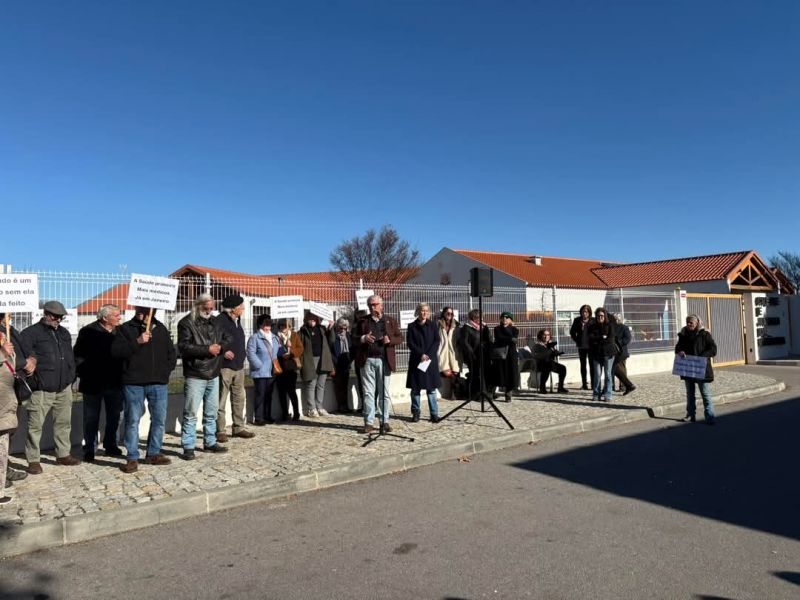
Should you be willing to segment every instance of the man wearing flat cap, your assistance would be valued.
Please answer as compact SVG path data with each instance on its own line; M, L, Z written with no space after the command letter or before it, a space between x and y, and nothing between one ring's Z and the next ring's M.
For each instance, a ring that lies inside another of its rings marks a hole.
M36 389L23 405L27 412L28 426L25 449L29 475L42 474L40 459L40 442L43 425L47 415L52 409L56 463L65 466L79 465L81 461L72 456L70 439L73 396L71 387L76 375L76 370L70 332L59 324L68 313L59 301L47 301L43 307L44 315L40 321L23 330L21 335L32 356L36 361Z
M223 299L222 306L222 311L216 319L216 323L231 339L228 349L224 352L220 373L220 390L216 437L218 442L223 443L227 442L225 409L228 395L231 399L232 429L232 437L251 438L255 435L245 428L245 409L246 405L244 361L246 355L245 334L241 325L241 316L244 311L244 300L240 294L232 294Z

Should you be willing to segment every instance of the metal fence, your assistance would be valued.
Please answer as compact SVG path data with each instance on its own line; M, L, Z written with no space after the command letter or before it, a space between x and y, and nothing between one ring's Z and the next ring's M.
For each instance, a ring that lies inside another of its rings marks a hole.
M630 349L632 353L660 350L673 346L676 335L676 309L674 293L617 289L613 290L590 290L549 288L494 287L494 296L483 299L484 322L491 328L498 324L500 312L511 311L520 333L520 346L532 343L538 330L549 327L567 357L578 353L569 335L569 329L582 304L606 307L611 313L620 313L632 331L633 339ZM356 316L356 290L369 289L383 297L385 312L399 321L401 311L412 311L419 302L428 302L435 317L446 306L455 308L461 321L466 321L468 310L478 307L478 299L470 297L469 286L459 285L395 284L379 284L326 281L304 281L246 275L225 278L202 276L181 277L176 310L159 313L157 317L175 333L178 320L190 310L193 299L203 292L210 293L218 302L231 293L239 293L245 300L245 312L241 320L247 335L252 333L259 315L271 313L273 298L281 296L302 296L307 309L309 301L326 304L337 318L343 316L351 320ZM71 312L66 324L75 337L79 328L93 321L97 310L104 304L115 304L126 311L126 318L132 317L133 307L127 305L129 274L123 274L39 271L40 303L53 299L61 301ZM20 329L29 325L35 315L20 313L12 316L15 326ZM408 351L404 344L398 348L398 367L403 370L407 367ZM296 330L299 326L298 318L291 323Z

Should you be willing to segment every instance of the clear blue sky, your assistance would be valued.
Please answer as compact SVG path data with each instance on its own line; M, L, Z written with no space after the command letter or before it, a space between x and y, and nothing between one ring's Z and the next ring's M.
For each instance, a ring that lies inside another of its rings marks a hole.
M257 273L326 270L332 246L371 227L390 223L427 258L444 246L560 256L636 261L755 248L766 258L781 248L800 252L800 1L506 1L154 2L3 2L0 8L0 198L7 216L1 261L22 268L116 271L125 263L131 271L164 273L188 262Z

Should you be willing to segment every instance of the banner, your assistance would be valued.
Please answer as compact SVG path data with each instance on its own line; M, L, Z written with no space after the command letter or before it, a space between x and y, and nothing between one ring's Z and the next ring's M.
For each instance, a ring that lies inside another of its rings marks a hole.
M303 296L299 295L291 296L276 296L271 299L271 306L270 315L272 319L287 318L292 318L297 319L298 315L302 322L303 310Z
M676 353L673 366L672 374L684 377L701 380L705 379L706 369L709 359L706 357L688 355L682 358Z
M23 273L12 273L0 275L0 312L7 313L33 312L39 310L39 296L38 275Z
M176 279L132 273L127 302L129 306L169 310L174 310L176 306L177 295L180 281Z

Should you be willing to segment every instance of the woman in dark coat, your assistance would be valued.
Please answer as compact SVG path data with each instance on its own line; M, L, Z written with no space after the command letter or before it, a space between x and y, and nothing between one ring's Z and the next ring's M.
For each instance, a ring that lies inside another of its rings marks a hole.
M518 329L513 325L513 316L510 312L506 311L501 314L501 322L494 330L494 337L493 356L499 354L503 348L507 349L505 353L505 358L493 358L494 386L504 387L506 402L511 402L513 392L519 388L520 377L517 350L517 344L519 333Z
M411 399L412 421L418 422L420 418L421 404L421 390L426 390L431 422L439 422L437 397L437 389L441 384L441 380L437 355L440 341L439 330L438 326L430 320L430 308L428 304L422 303L417 306L416 311L417 320L409 324L406 336L406 340L410 353L406 387L411 389ZM427 362L428 366L425 372L418 368L421 364Z
M570 329L570 336L578 349L582 384L582 390L589 390L588 381L591 381L592 389L594 388L594 369L589 356L589 351L588 328L592 321L592 310L590 306L586 304L581 306L579 311L580 315L574 319ZM588 364L589 377L587 380L587 362Z
M480 378L481 354L483 354L482 360L484 377L485 381L490 370L489 350L491 343L490 333L487 326L483 325L481 330L479 309L471 309L468 314L468 321L461 327L457 343L468 372L467 376L468 386L468 397L473 398L481 391ZM487 382L486 388L490 387Z
M626 361L630 356L628 348L632 338L631 332L628 326L624 324L623 314L617 314L613 319L616 326L616 339L617 345L620 351L615 357L613 371L616 378L619 379L621 387L624 387L623 396L635 391L636 387L630 380L627 374Z
M710 333L703 328L702 322L697 315L689 315L686 320L686 326L678 333L678 341L675 348L675 353L681 357L690 356L697 356L706 357L707 362L704 379L698 379L682 377L685 383L687 395L687 409L684 421L695 422L696 401L695 392L695 385L699 386L704 406L705 424L714 426L715 416L709 383L713 382L714 378L713 369L710 358L717 355L717 346Z
M589 327L590 356L593 362L594 374L593 400L601 400L610 402L612 398L613 380L613 365L616 354L615 347L616 329L615 324L611 321L605 308L600 307L595 310L595 320Z
M337 405L337 411L341 413L351 413L348 401L350 385L350 367L353 357L352 346L352 337L349 331L350 322L344 317L337 319L334 329L330 333L330 343L333 353L334 371L334 388Z

